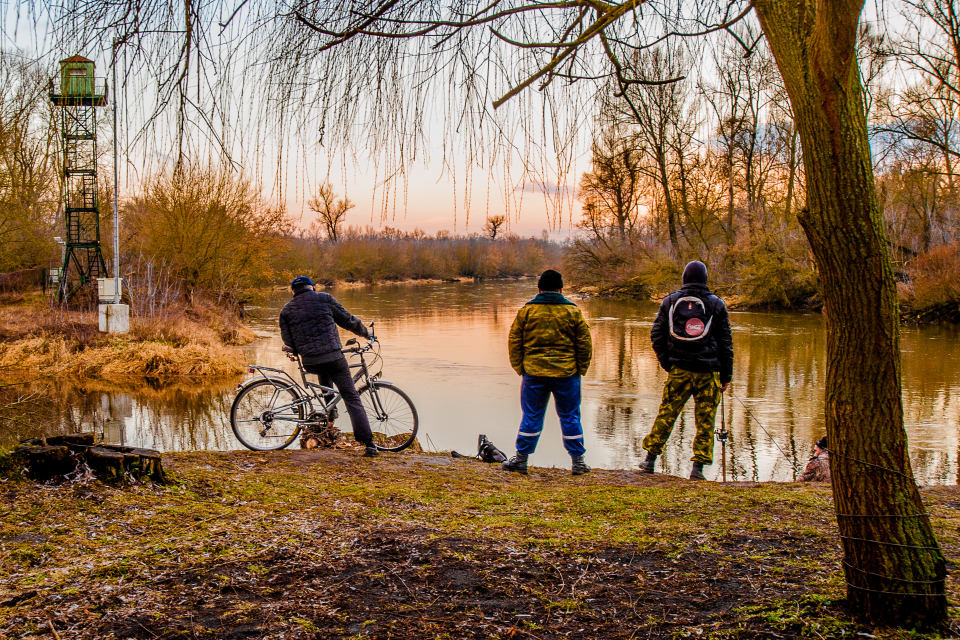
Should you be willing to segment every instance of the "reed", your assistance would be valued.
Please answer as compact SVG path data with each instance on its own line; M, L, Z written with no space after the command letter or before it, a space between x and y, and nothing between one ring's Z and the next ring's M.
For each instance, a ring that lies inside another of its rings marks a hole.
M237 346L251 341L256 336L239 319L208 302L198 302L190 306L166 305L162 314L150 317L133 317L130 333L125 335L106 335L98 332L96 314L91 312L51 310L35 302L0 309L0 370L8 377L67 375L88 378L114 379L131 376L147 376L159 378L194 376L221 378L239 375L244 371L244 358Z

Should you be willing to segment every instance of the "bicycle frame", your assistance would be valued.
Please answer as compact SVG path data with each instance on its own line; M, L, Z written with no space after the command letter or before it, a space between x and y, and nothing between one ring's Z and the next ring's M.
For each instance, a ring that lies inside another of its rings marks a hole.
M240 384L239 389L256 380L265 379L276 387L277 377L273 377L264 372L276 374L281 378L289 381L289 385L284 385L282 389L292 388L298 397L296 401L273 408L273 413L279 413L288 409L306 405L309 409L306 413L307 418L295 421L299 427L317 421L309 419L315 412L314 400L316 401L323 413L329 415L330 411L342 400L341 394L334 388L311 382L307 378L308 373L305 369L300 354L293 354L289 359L296 361L302 384L298 383L286 370L252 364L248 366L248 372L260 374ZM365 385L371 386L371 396L374 409L379 417L384 411L379 398L370 384L381 376L381 372L370 374L364 354L370 347L345 349L342 353L359 356L360 362L348 365L350 369L360 369L352 377L355 384L363 379ZM324 401L324 396L332 396L329 401Z

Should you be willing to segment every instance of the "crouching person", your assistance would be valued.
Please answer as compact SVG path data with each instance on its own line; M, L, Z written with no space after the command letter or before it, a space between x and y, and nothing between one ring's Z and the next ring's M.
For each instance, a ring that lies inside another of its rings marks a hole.
M829 458L829 452L827 444L827 438L823 437L814 444L813 455L808 462L804 471L798 479L802 482L831 482L831 478Z
M517 454L501 465L505 470L526 474L528 456L534 452L543 427L546 407L552 394L561 426L564 446L572 459L572 475L581 475L591 471L583 459L585 448L580 416L581 376L587 372L592 357L592 344L589 328L579 308L562 295L563 281L560 272L548 269L540 276L537 295L519 310L509 334L509 353L511 365L522 377L521 394L522 418L516 444Z
M701 261L692 261L686 265L683 273L682 288L666 297L661 304L651 332L652 345L661 367L669 372L660 408L652 428L642 444L648 455L640 468L643 472L654 473L656 458L660 455L681 410L692 394L695 401L696 434L693 445L693 466L690 479L704 479L703 466L712 464L715 416L722 392L726 391L732 378L733 350L731 331L726 307L723 301L707 288L707 268Z

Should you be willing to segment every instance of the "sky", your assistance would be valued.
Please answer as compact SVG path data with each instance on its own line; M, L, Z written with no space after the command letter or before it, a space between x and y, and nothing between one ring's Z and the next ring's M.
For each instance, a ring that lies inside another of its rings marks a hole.
M313 140L286 140L284 153L270 128L257 130L256 150L246 157L236 157L240 170L260 185L266 199L283 203L292 219L307 228L313 216L305 202L325 180L338 192L356 205L347 216L346 225L379 229L386 226L407 230L420 229L431 234L444 230L456 234L480 232L488 215L506 214L508 230L522 236L540 236L544 234L561 241L576 232L574 225L580 214L575 190L580 176L589 166L589 116L572 125L585 129L576 136L578 143L572 154L573 165L560 177L553 167L541 167L542 182L525 181L516 168L472 164L462 149L446 155L449 167L441 163L443 122L433 121L426 128L430 132L426 157L404 166L404 177L387 182L375 159L330 150ZM127 86L119 95L121 156L120 187L121 197L135 194L140 180L153 167L171 163L171 147L155 143L151 150L137 149L131 142L143 118L137 107L150 91ZM42 20L38 25L30 15L17 13L1 0L4 29L0 47L15 46L34 56L51 49ZM109 75L110 51L83 51L77 52L96 61L99 75ZM868 0L863 19L872 21L878 13L876 1ZM52 74L56 73L55 56L45 60ZM109 108L99 116L109 122Z
M404 167L405 177L388 182L373 159L327 149L313 140L287 141L283 154L269 129L264 131L251 158L234 157L240 170L255 183L259 183L266 199L284 204L292 220L306 228L314 216L305 203L323 182L329 182L338 195L345 196L355 205L346 217L346 225L379 229L390 227L411 231L418 228L430 234L443 230L455 234L481 233L487 216L506 214L508 231L524 237L546 235L559 241L569 237L580 208L575 198L576 184L590 157L585 147L579 151L563 185L547 178L548 199L541 184L523 183L516 171L511 177L505 168L471 165L463 151L447 154L448 166L444 166L440 135L431 136L426 156ZM134 195L143 177L154 167L172 163L172 146L154 142L149 150L132 142L144 117L138 107L151 92L148 88L126 87L116 92L119 101L120 179L119 191L121 197ZM91 50L48 54L54 46L42 21L6 4L0 48L17 48L29 57L42 58L52 77L58 72L56 61L62 56L80 54L96 62L96 76L109 76L111 52ZM97 113L102 123L99 143L102 152L111 146L110 107ZM111 174L113 165L108 158L100 173ZM427 129L441 131L444 124L435 121Z

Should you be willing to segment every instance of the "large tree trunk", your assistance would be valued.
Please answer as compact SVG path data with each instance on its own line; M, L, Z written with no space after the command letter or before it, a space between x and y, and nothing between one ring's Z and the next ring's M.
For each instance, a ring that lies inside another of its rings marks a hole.
M895 285L876 196L863 99L855 56L855 40L863 0L752 0L779 67L792 104L801 143L806 174L807 207L799 217L813 251L823 288L827 344L826 426L831 457L834 498L844 553L843 568L848 586L848 601L853 613L876 622L909 623L938 623L946 618L945 563L914 480L907 449L901 400L899 326Z

